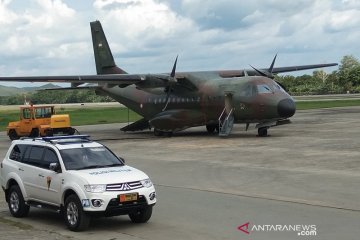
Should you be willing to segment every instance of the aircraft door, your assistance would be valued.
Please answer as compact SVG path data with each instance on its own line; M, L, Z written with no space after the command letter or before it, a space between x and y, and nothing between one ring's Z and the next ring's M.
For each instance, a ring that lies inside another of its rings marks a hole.
M229 114L233 108L233 94L229 92L227 93L225 93L225 110L226 114Z

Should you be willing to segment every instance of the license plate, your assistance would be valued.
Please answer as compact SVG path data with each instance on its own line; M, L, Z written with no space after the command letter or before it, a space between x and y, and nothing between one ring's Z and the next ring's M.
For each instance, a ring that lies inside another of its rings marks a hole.
M127 194L123 194L119 195L120 204L121 203L126 202L137 201L138 199L138 193L129 193Z

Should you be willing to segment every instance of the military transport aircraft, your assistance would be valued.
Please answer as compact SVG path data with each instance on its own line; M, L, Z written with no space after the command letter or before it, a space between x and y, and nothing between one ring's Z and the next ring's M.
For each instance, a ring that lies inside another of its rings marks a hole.
M152 74L129 74L116 65L101 25L99 21L90 22L97 75L53 76L7 77L1 77L0 81L47 82L71 82L71 87L65 89L93 88L97 94L109 96L131 109L143 117L142 119L122 128L123 131L136 131L153 128L155 136L164 135L170 136L174 132L197 126L206 126L207 131L211 133L217 131L220 136L226 136L230 134L234 123L246 124L246 131L250 124L255 123L258 130L258 136L266 136L269 128L279 125L290 123L289 118L294 115L296 108L292 98L279 83L273 80L274 74L301 70L335 66L336 63L285 67L274 68L276 55L268 69L258 69L254 68L247 70L208 71L196 72L176 72L177 56L170 73ZM83 86L87 83L93 83L97 86Z

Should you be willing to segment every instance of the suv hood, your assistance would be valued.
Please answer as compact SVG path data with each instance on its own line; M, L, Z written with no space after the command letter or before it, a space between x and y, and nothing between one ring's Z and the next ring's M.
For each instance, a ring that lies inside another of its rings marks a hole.
M71 173L77 176L80 176L90 184L105 184L120 183L138 181L143 180L149 178L145 173L135 168L126 165L124 166L118 167L100 168L96 169L78 170L72 170Z

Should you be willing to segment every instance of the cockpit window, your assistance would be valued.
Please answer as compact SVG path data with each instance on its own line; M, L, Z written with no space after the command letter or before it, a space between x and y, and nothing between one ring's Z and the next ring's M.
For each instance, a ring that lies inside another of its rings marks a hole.
M261 84L263 85L257 85L257 89L259 94L266 93L271 93L273 92L269 86L265 84Z
M255 86L249 85L248 85L240 92L241 96L250 97L255 95L256 94L256 90Z

